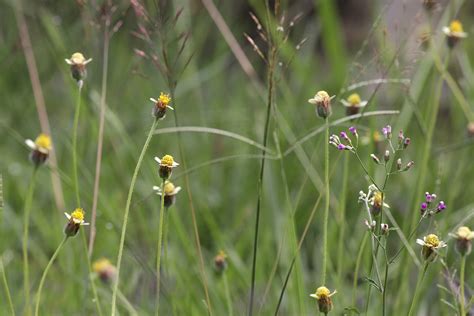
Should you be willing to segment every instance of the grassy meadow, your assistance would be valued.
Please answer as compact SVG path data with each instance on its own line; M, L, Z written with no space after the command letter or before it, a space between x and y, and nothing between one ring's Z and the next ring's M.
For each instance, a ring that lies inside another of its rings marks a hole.
M0 1L0 132L0 315L444 315L474 315L474 255L470 253L474 227L474 163L474 2L459 0L355 0L235 1L213 0L144 0L8 1Z

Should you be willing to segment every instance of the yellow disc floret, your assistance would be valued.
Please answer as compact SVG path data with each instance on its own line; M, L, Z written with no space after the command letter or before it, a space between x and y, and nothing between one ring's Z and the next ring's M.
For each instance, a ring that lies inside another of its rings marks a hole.
M379 191L378 191L374 194L373 201L373 205L377 207L380 207L382 204L382 193Z
M97 273L99 273L107 269L112 266L111 262L107 259L105 257L94 262L92 267L94 272Z
M319 300L319 299L323 299L329 297L330 297L330 290L327 288L323 286L317 288L315 294L315 298Z
M347 100L350 104L351 105L353 106L358 105L361 103L361 100L360 96L356 93L354 93L349 96Z
M330 97L328 93L326 91L322 90L317 92L316 97L320 98L322 100L329 99Z
M158 100L159 100L160 103L164 106L168 106L168 105L171 101L171 99L169 95L162 92L161 92Z
M433 234L430 234L425 237L425 245L428 247L435 248L439 246L440 242L440 241L437 235Z
M74 222L79 223L85 222L84 221L84 212L82 208L76 208L71 214L71 218Z
M165 195L172 195L174 192L175 191L175 187L173 183L169 181L166 181L164 187L164 191Z
M458 20L453 20L450 24L449 29L451 32L456 33L462 33L463 31L463 27L460 21Z
M463 227L459 227L456 234L458 238L463 239L464 239L468 240L473 239L473 234L471 230L467 227L465 226L461 226Z
M51 146L52 146L50 137L48 135L44 134L40 134L36 139L35 141L35 145L39 148L47 150L51 150Z
M169 167L173 167L174 162L174 158L170 155L165 155L161 160L161 165L167 166Z
M85 58L82 53L77 52L73 54L70 59L73 64L83 64L85 62Z

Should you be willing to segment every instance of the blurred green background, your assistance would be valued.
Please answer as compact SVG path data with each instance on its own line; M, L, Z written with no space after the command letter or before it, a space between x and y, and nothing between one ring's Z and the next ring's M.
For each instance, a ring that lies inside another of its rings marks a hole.
M36 107L43 97L58 163L62 190L55 196L51 182L51 166L39 169L33 203L29 243L32 293L36 292L41 273L62 237L64 213L76 208L72 183L71 138L77 87L64 60L78 50L91 59L82 94L82 110L79 125L79 175L82 198L88 221L92 205L104 48L104 20L111 15L104 146L97 219L97 234L92 259L107 257L115 264L123 218L123 211L133 169L152 120L150 98L169 91L169 83L151 60L153 53L162 64L164 51L176 62L176 90L172 104L176 110L159 123L158 129L175 127L177 116L180 126L206 127L228 131L262 144L266 107L266 65L243 35L252 37L265 55L265 44L248 12L265 22L265 6L263 1L214 1L215 6L253 68L244 70L225 40L226 32L217 28L204 1L113 2L113 9L100 1L1 1L0 6L0 50L1 142L2 207L0 233L0 252L18 315L23 311L21 244L24 199L33 168L24 139L34 139L41 131ZM361 137L361 156L378 182L385 176L369 159L370 153L382 154L386 145L373 139L374 132L391 123L396 136L400 127L413 142L403 154L404 163L414 159L415 167L408 172L390 178L385 199L401 230L391 232L388 239L391 255L402 245L398 234L409 235L410 224L425 191L434 192L449 206L445 212L423 222L410 243L419 259L419 248L413 241L433 231L449 243L445 258L430 266L420 300L419 315L450 315L454 313L442 300L456 304L451 292L456 285L460 259L447 235L462 223L473 228L472 142L467 130L469 121L450 85L442 84L440 106L427 161L426 181L420 180L428 123L441 75L433 60L438 54L443 60L448 52L441 28L455 18L462 20L466 32L474 35L473 16L474 4L469 1L440 1L430 14L423 8L422 1L318 0L281 1L284 20L276 19L289 37L279 52L268 146L271 150L265 168L258 249L255 311L267 316L274 313L295 249L323 187L323 133L317 134L283 157L279 156L300 139L324 124L307 101L320 89L334 95L332 121L346 116L340 101L354 91L370 102L366 111L399 110L399 115L375 116L357 121ZM261 149L236 139L207 132L166 133L154 135L138 179L131 209L119 287L141 316L154 313L156 248L160 200L151 187L160 183L153 157L171 153L178 162L187 162L174 171L172 181L183 188L170 212L168 256L164 263L161 307L162 315L206 315L206 309L190 206L194 206L213 314L228 315L223 279L214 270L213 258L221 248L228 254L227 276L234 315L245 315L248 306ZM356 292L352 288L356 259L365 230L365 210L357 202L359 190L366 191L369 183L353 155L330 148L331 202L329 229L329 265L327 286L339 292L333 299L335 316L350 312L343 309L352 306L364 312L371 253L369 243L363 251ZM87 262L79 236L69 241L48 275L41 305L43 315L93 315L95 311L87 275ZM320 285L322 213L324 203L319 204L311 221L280 308L280 315L317 315L317 303L309 295ZM406 314L419 270L406 252L389 268L388 315ZM469 36L451 52L447 70L472 111L474 96L474 43ZM97 282L104 312L110 312L111 287ZM381 294L373 287L368 315L381 315ZM466 297L472 296L472 256L467 258ZM425 49L420 40L423 31L431 31L433 47ZM9 314L3 288L0 292L0 315ZM351 121L331 128L332 134L348 128ZM395 83L367 84L374 79L395 79ZM140 26L149 29L149 40L141 39ZM31 78L31 71L37 72L39 87ZM31 52L37 66L26 64ZM348 87L362 82L361 87L349 92ZM119 312L129 313L119 299ZM178 54L179 46L187 38L183 52ZM184 157L180 155L178 141L182 142ZM298 15L299 19L290 27L289 22ZM139 13L142 4L147 17ZM347 169L347 188L343 178Z

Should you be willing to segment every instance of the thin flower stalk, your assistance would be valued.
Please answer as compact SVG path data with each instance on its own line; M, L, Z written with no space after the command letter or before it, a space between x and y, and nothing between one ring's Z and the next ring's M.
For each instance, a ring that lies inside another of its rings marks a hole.
M460 315L466 315L465 294L465 284L464 286L465 280L465 272L466 258L466 254L461 257L460 277L460 286L459 284L460 289L459 293L460 299Z
M161 186L161 201L159 221L158 238L157 252L156 275L157 275L156 282L157 289L156 292L156 315L159 315L160 296L161 278L161 262L163 239L163 233L165 206L164 207L165 195L164 187L165 183L165 179L163 179Z
M123 251L125 240L126 233L131 202L132 197L135 185L141 165L143 161L144 156L147 150L155 129L158 121L157 119L154 119L151 127L141 152L138 160L132 177L125 208L122 227L121 235L120 239L119 250L117 260L117 279L114 284L112 298L112 308L111 315L114 316L116 315L116 307L117 293L119 285L121 265L123 255Z
M408 312L408 316L412 316L415 311L414 309L420 293L421 287L422 282L426 274L427 268L428 270L429 263L430 262L426 261L423 266L422 271L420 271L415 289L415 292Z
M68 239L70 237L66 235L59 245L58 246L56 250L50 259L43 273L40 281L36 298L35 316L39 316L39 308L41 299L41 295L45 280L50 268L54 262L60 251Z
M325 147L325 171L324 169L325 175L325 205L323 219L323 252L322 275L322 284L326 284L327 265L328 249L328 225L329 211L330 197L329 174L329 141L328 143L329 135L329 121L327 116L325 119L326 130L325 133L325 143L324 141Z
M15 311L12 299L10 290L7 279L6 275L2 258L0 256L0 268L2 275L2 281L4 289L5 292L7 297L8 305L10 312L11 315L16 316Z
M233 308L232 301L229 288L228 279L226 271L223 274L223 278L225 295L226 299L228 314L229 316L233 316Z
M82 84L78 84L78 93L76 106L75 110L73 127L72 144L73 168L73 174L74 188L76 201L76 205L79 206L81 205L80 200L80 195L78 175L78 170L77 147L77 139L79 120L81 105L81 98Z

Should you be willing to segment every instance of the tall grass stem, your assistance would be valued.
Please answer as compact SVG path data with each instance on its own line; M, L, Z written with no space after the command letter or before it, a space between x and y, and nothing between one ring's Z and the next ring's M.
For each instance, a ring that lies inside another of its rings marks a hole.
M415 306L417 302L421 287L422 282L425 276L429 263L430 262L425 262L422 271L420 271L419 275L415 289L414 295L412 300L408 314L408 316L412 316L413 315Z
M80 198L78 175L77 149L77 138L79 121L81 104L81 98L82 84L78 84L78 93L76 106L74 115L73 132L72 146L73 164L73 177L75 194L76 202L76 206L81 207Z
M322 275L322 285L325 286L326 284L327 269L328 245L328 223L330 200L329 173L329 121L327 116L325 119L326 130L325 128L324 150L325 154L324 172L325 180L325 204L323 220L323 252Z
M466 259L466 255L462 255L461 261L460 274L460 288L459 292L460 298L460 315L464 316L465 314L466 316L465 307L465 292L464 288L465 276L465 269Z
M10 290L3 263L3 260L0 256L0 268L2 275L2 281L7 298L8 304L10 310L10 314L14 316L16 315L15 312L13 303Z

